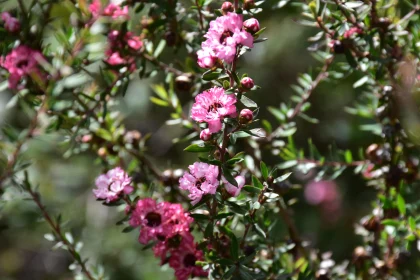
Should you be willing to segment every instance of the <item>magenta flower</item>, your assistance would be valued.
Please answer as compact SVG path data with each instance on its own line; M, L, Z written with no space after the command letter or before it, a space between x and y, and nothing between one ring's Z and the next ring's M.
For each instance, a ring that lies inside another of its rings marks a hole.
M243 24L242 15L228 12L227 15L216 18L216 20L210 22L210 27L207 33L203 36L208 39L202 43L202 51L209 49L213 51L215 56L223 60L227 63L232 63L237 51L237 46L242 45L252 48L253 46L253 35L243 29ZM200 57L204 56L201 54L197 53ZM199 58L199 62L202 63L202 59Z
M169 262L170 267L175 268L175 275L178 280L186 280L192 277L204 277L208 276L208 272L204 271L201 266L196 266L194 262L204 260L204 255L201 250L197 250L195 245L192 243L185 243L176 250L172 252Z
M129 17L128 13L129 13L127 5L122 8L119 6L112 3L111 2L104 10L103 15L112 17L114 19L122 18L125 19L129 19Z
M123 193L128 194L132 192L133 188L131 185L131 179L124 170L119 167L110 170L105 174L100 175L95 182L97 189L93 190L94 195L99 199L104 199L108 203L119 199L120 195Z
M20 23L18 19L13 17L7 12L3 12L2 14L1 12L1 18L4 22L5 29L9 32L13 33L19 31L20 29Z
M131 32L127 32L125 36L125 40L126 40L128 46L134 50L138 50L143 46L143 42L141 41L140 37L136 36L133 36Z
M129 224L133 227L141 226L139 241L140 243L145 244L152 240L157 240L164 241L167 236L171 236L174 231L189 231L189 226L193 220L188 214L184 212L182 206L179 204L173 204L166 202L156 203L156 201L150 198L146 198L138 201L130 219Z
M205 91L195 97L195 102L192 107L191 114L192 119L198 122L204 122L208 123L210 133L214 133L220 131L222 127L222 121L225 116L236 117L236 108L234 104L237 102L235 95L226 95L224 89L219 87L214 87L206 91Z
M0 60L0 66L6 69L10 73L9 80L9 88L13 89L17 88L18 83L22 77L32 74L36 74L42 76L38 68L38 62L43 59L43 55L40 52L23 45L21 45L11 51L4 59L2 57Z
M234 197L238 196L241 190L245 184L245 178L242 176L236 176L235 179L238 185L238 187L235 186L231 184L223 177L222 176L222 180L224 183L225 188L230 195Z
M99 0L93 0L91 4L89 6L89 10L94 18L96 19L97 18L101 15L101 1Z
M159 242L153 247L153 251L155 256L161 259L161 263L164 264L167 259L168 255L168 254L181 247L188 246L188 244L194 244L194 238L190 232L188 231L175 231L171 233L171 235L166 238L165 241Z
M180 189L184 190L188 190L190 194L188 196L192 201L191 203L194 205L198 203L201 199L203 195L208 194L215 194L219 183L217 178L218 176L218 167L214 165L210 165L206 163L199 162L195 162L194 164L189 166L189 172L185 172L183 176L179 181L180 185Z

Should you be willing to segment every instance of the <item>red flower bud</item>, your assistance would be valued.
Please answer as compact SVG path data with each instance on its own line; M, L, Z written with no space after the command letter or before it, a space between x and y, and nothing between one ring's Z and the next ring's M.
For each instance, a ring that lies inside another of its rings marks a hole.
M253 119L253 112L251 110L247 109L242 109L239 116L239 122L242 124L246 124L250 123Z
M200 139L204 141L207 141L211 139L211 135L212 135L210 131L208 130L210 129L205 129L201 131L200 135Z
M254 34L260 30L260 26L258 20L254 18L253 18L246 20L243 24L243 25L246 31L252 34Z
M247 77L244 77L241 81L241 85L245 90L249 90L253 88L254 86L254 82L251 78Z
M225 16L228 12L234 12L234 8L232 3L230 2L224 2L221 7L222 12Z

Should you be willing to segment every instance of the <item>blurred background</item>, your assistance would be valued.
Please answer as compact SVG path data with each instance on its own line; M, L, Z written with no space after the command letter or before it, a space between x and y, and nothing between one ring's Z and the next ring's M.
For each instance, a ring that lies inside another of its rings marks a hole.
M114 225L123 216L122 209L104 207L94 199L92 192L95 177L101 172L100 165L94 162L95 155L85 154L64 159L57 135L32 140L24 155L33 162L31 173L32 181L39 183L39 190L50 213L63 214L63 220L68 220L67 229L71 229L74 236L84 244L83 255L95 263L102 264L110 279L140 280L173 279L173 271L167 266L159 267L159 261L153 257L151 250L142 251L142 246L137 241L137 231L121 234L122 228ZM351 170L347 170L335 182L322 182L317 185L305 183L312 178L310 174L305 176L293 175L292 182L301 182L305 189L294 191L291 195L300 199L293 207L296 222L303 236L322 252L331 251L336 262L351 258L352 248L361 243L361 237L354 234L354 224L370 211L370 204L374 197L374 192L359 176L355 176ZM288 100L292 93L290 85L296 83L296 75L319 65L307 50L307 38L317 33L315 29L298 25L294 20L299 17L298 10L290 5L284 8L266 11L257 16L262 26L267 27L264 37L269 38L266 42L258 44L250 53L240 59L238 66L241 73L247 73L262 89L249 94L261 107L260 118L268 119L275 125L275 120L265 108L269 106L276 106ZM43 237L49 230L32 201L23 199L18 189L9 188L0 201L0 279L72 279L72 274L68 268L72 261L66 251L50 249L54 245ZM344 111L344 107L352 105L359 93L351 85L361 77L350 76L339 84L323 83L317 88L310 99L312 106L308 113L321 121L316 125L299 120L295 142L298 147L307 147L307 142L310 137L322 153L327 155L328 145L335 143L340 149L349 149L357 154L358 147L366 147L375 140L371 133L358 130L365 121ZM171 140L186 133L177 126L165 126L165 122L171 112L148 101L152 93L149 84L160 82L162 77L158 76L152 79L132 81L125 97L120 103L121 111L124 115L127 129L137 129L144 135L149 132L155 134L149 143L152 159L161 170L168 169L185 168L194 161L196 155L184 153L185 144L172 144ZM9 124L23 127L26 121L20 112L5 107L12 95L7 90L0 93L0 125ZM163 61L170 62L178 55L167 51ZM266 164L273 165L279 163L280 159L271 156ZM62 7L55 7L52 12L61 15L66 14ZM265 1L264 7L276 6L278 1ZM1 5L16 5L14 0ZM325 192L325 197L313 197ZM314 199L305 199L305 193Z

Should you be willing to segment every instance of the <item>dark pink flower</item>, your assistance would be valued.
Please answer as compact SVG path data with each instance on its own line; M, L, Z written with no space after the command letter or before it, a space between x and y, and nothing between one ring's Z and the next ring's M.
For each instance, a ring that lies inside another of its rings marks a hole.
M170 236L169 236L164 240L166 241L159 242L153 247L153 251L156 257L160 258L162 263L164 263L170 253L177 249L181 247L188 246L188 244L194 244L194 238L190 232L188 231L179 230L177 231L173 231Z
M211 139L212 132L211 134L209 130L210 129L203 129L200 133L200 139L204 141L207 141Z
M140 37L136 36L133 36L131 32L127 32L125 36L125 40L126 40L128 46L134 50L139 50L143 46L143 42L141 41Z
M106 62L111 65L119 65L124 64L126 63L125 59L124 59L120 56L119 52L114 52L107 58Z
M107 203L113 201L118 200L122 193L128 194L132 192L133 188L131 185L131 179L124 170L119 167L110 170L105 174L100 175L95 182L97 189L93 190L94 195L99 199L105 199Z
M243 23L245 30L253 34L259 31L260 30L260 26L258 20L254 18L252 18L247 20Z
M235 104L237 100L233 94L229 95L225 94L224 89L219 87L214 87L206 91L205 91L195 97L195 102L192 107L191 114L192 119L198 122L204 122L208 123L210 133L214 133L220 131L222 127L222 121L224 117L229 116L233 117L236 116L236 109Z
M209 53L208 49L211 50L213 55L227 63L231 63L236 55L237 47L241 45L251 48L253 47L253 35L243 29L243 24L242 15L228 12L227 15L216 18L216 20L210 22L210 27L208 31L203 37L208 38L202 44L202 51ZM204 55L197 53L199 57Z
M185 172L183 176L179 181L180 185L180 189L189 191L189 197L192 201L191 203L194 205L200 201L203 195L208 194L215 194L219 183L217 178L218 176L218 167L214 165L210 165L206 163L197 162L189 166L189 172Z
M101 1L99 0L93 0L91 4L89 6L89 10L95 19L99 17L101 14Z
M350 28L351 29L345 31L343 35L344 38L349 38L354 34L361 34L363 31L357 27L354 27Z
M19 81L24 77L31 74L36 74L41 76L38 66L40 60L44 59L43 55L39 51L35 50L23 45L21 45L11 51L5 58L0 60L0 66L6 69L10 73L9 80L9 88L13 89L17 88Z
M111 3L104 9L103 14L105 16L109 16L113 18L114 19L122 18L123 19L129 19L129 13L127 5L122 8L118 5Z
M247 109L242 109L239 115L239 122L242 124L246 124L250 123L253 119L253 112L251 110Z
M253 79L252 79L248 77L243 77L245 78L242 78L240 82L242 87L247 90L252 89L254 87L254 83Z
M186 243L181 246L176 250L173 251L169 260L169 266L175 269L175 275L178 280L186 280L192 277L206 277L209 273L202 269L202 267L195 265L196 261L200 261L204 260L204 255L201 250L197 250L195 245L190 243Z
M7 12L3 12L1 15L1 17L4 22L5 29L9 32L13 33L19 31L20 29L20 24L19 20L13 17Z
M140 243L145 244L152 240L157 240L164 241L167 236L171 236L173 232L185 231L189 231L189 225L192 223L193 219L185 212L180 204L173 204L166 202L156 203L156 201L150 198L146 198L138 201L133 211L129 222L132 227L141 226L139 241Z

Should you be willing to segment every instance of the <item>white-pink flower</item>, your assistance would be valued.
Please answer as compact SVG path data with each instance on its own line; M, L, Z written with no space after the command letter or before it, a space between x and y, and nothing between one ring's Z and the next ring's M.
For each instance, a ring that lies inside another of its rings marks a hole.
M224 89L219 87L214 87L196 96L195 101L192 107L191 111L191 115L192 119L198 122L204 122L208 123L210 133L214 133L220 131L222 127L222 121L225 116L236 117L236 108L235 103L237 102L236 98L233 94L229 95L225 94Z
M213 52L214 56L223 60L227 63L232 63L237 51L237 46L242 45L252 48L253 46L253 35L243 29L243 20L241 15L229 12L227 15L216 18L216 20L210 22L210 27L208 31L203 37L208 38L202 44L202 50L197 53L199 59L200 67L204 67L203 58L208 56L203 55L209 53L208 49Z
M110 170L105 174L100 175L95 182L97 189L93 190L94 195L99 199L104 199L108 203L119 199L120 195L123 193L128 194L132 192L133 188L131 185L131 179L124 170L119 167Z
M203 195L208 194L215 194L219 183L217 178L218 176L218 167L214 165L210 165L206 163L199 162L195 162L194 164L189 166L189 172L185 172L183 176L179 181L180 185L180 189L184 190L188 190L190 194L188 196L192 201L191 203L194 205L198 203L201 199Z
M235 186L228 182L225 178L226 177L222 177L222 180L224 183L225 188L230 195L234 197L235 197L239 195L241 190L245 184L245 179L244 177L239 175L240 176L236 176L235 179L238 185L238 187Z
M205 68L210 68L214 67L218 59L214 52L209 48L204 48L196 52L197 53L198 63L200 67Z

